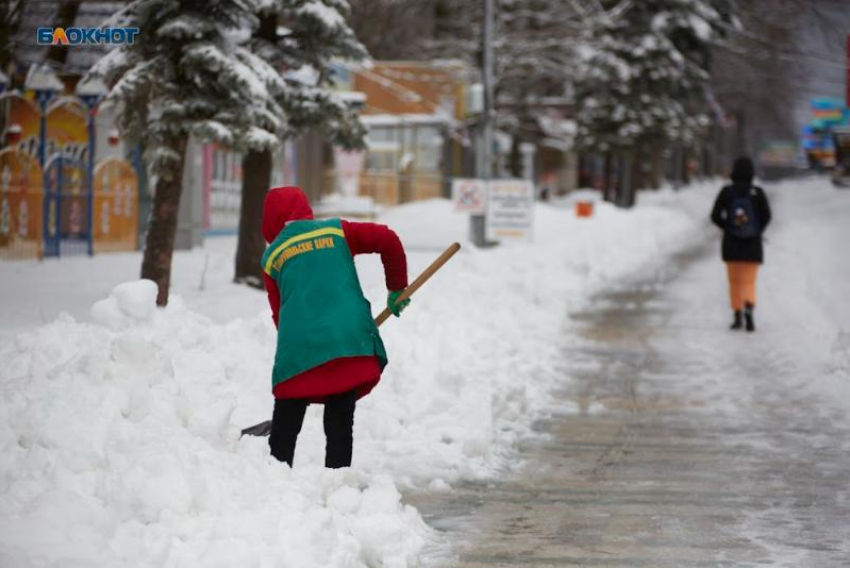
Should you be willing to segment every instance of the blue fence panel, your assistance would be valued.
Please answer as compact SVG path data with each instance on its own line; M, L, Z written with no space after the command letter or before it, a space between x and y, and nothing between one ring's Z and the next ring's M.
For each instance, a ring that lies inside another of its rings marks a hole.
M85 162L80 160L59 154L53 156L47 163L44 169L44 257L87 254L91 255L93 251L92 210L92 195Z

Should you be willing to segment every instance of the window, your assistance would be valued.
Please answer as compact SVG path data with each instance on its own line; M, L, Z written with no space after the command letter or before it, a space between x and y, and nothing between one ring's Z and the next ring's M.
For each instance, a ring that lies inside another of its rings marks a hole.
M366 163L366 170L396 170L396 151L388 151L374 150L370 149L367 154Z
M397 144L397 128L390 126L371 126L368 130L368 141L369 145L376 145Z

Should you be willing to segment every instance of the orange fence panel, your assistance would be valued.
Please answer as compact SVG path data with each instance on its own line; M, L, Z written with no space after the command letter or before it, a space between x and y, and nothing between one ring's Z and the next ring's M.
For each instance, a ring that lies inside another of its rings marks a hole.
M41 258L43 252L42 237L43 182L41 169L36 160L16 148L7 148L0 151L0 259L30 259Z
M134 168L126 159L113 157L100 162L96 167L94 173L94 188L93 223L94 239L93 244L95 253L105 252L134 251L138 249L138 178Z

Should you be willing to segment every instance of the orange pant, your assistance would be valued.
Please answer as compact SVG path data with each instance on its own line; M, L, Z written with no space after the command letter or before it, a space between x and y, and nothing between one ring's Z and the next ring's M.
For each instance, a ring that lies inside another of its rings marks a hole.
M729 284L731 305L733 310L743 310L745 303L755 306L756 302L756 281L759 264L755 262L735 262L726 262Z

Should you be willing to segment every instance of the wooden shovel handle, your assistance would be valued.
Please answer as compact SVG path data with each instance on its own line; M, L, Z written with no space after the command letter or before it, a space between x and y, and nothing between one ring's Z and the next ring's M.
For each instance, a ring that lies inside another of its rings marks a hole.
M456 242L451 245L433 262L407 287L403 291L396 301L397 304L409 298L438 270L461 248L459 243ZM376 325L379 326L390 317L393 313L386 307L374 320Z

